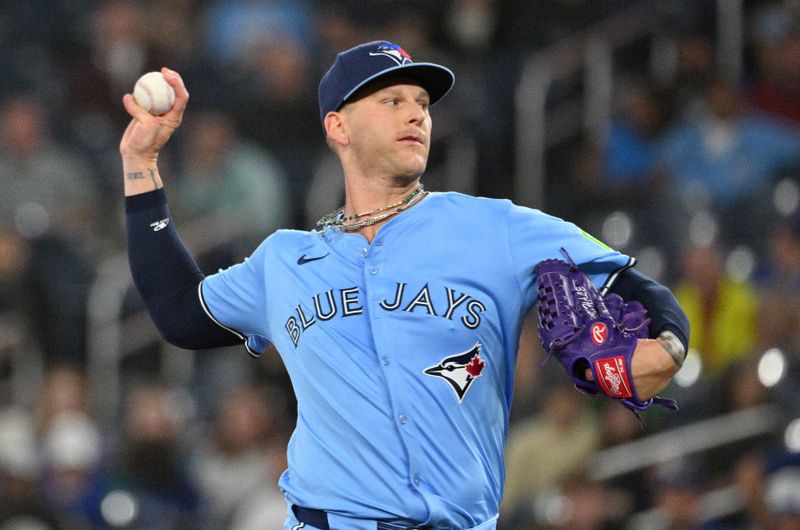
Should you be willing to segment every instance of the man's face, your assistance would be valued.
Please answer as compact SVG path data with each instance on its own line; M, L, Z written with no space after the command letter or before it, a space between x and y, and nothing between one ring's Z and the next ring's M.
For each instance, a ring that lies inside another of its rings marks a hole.
M429 96L426 90L415 84L407 84L404 80L377 85L355 100L345 105L341 110L345 122L354 163L366 174L385 175L392 177L417 178L425 171L430 147L431 119L429 111Z

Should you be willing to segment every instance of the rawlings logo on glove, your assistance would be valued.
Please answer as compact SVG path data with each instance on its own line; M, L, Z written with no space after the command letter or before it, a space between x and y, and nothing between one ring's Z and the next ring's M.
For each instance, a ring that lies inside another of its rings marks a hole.
M631 368L631 361L638 339L648 337L648 321L646 309L636 301L626 303L618 295L611 293L604 298L586 275L573 262L551 259L539 263L534 270L537 278L538 326L540 340L546 352L558 359L577 388L590 394L602 393L618 400L635 413L656 404L675 410L677 406L674 401L657 397L644 400L639 399L636 393ZM593 380L586 379L586 370L591 370Z
M595 361L593 373L600 375L596 380L605 394L615 398L632 398L633 396L625 365L625 359L622 355L608 359L603 359Z

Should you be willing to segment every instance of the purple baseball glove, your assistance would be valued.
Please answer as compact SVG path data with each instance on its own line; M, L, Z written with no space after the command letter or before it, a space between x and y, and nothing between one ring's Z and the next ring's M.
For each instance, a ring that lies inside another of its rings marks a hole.
M631 370L631 361L638 339L648 337L648 320L646 309L636 301L625 303L621 297L612 293L604 298L590 280L575 264L556 259L540 262L534 269L537 278L538 300L538 323L539 337L546 352L559 360L578 389L591 394L602 393L619 401L635 413L656 404L675 410L677 406L674 401L657 397L644 400L638 399ZM586 369L591 369L594 381L586 379Z

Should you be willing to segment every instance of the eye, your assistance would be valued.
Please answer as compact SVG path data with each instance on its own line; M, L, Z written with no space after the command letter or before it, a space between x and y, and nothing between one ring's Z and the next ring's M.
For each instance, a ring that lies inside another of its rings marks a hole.
M427 112L430 106L430 105L429 101L425 100L419 100L417 103L419 104L422 110Z
M397 106L399 102L397 98L389 98L385 100L384 99L384 103L390 106Z

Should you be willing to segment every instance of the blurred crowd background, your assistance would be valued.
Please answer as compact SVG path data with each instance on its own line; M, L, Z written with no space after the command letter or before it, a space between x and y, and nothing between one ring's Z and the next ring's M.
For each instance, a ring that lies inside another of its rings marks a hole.
M317 219L343 202L340 168L322 139L315 87L338 51L375 38L398 42L415 58L448 64L458 75L453 93L433 109L434 139L425 188L506 197L575 222L610 245L639 259L639 268L672 288L692 321L691 355L664 395L679 401L680 412L647 411L644 430L631 413L614 402L583 396L568 385L556 362L545 363L532 326L522 336L500 529L713 529L800 528L800 57L800 1L627 0L6 0L0 8L0 529L280 529L286 509L276 485L296 413L290 386L276 352L251 360L242 348L187 353L160 342L132 285L124 251L121 166L117 146L128 120L120 100L142 73L167 66L181 73L192 96L184 123L159 160L171 207L183 237L207 274L244 257L262 238L279 227L312 228Z

